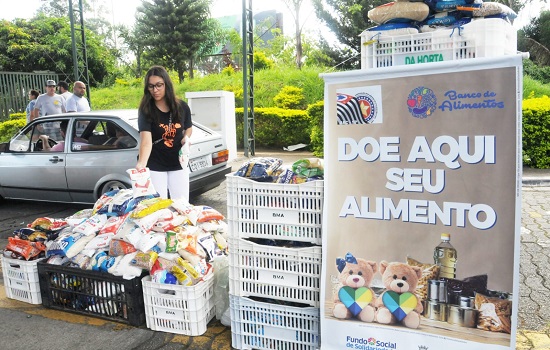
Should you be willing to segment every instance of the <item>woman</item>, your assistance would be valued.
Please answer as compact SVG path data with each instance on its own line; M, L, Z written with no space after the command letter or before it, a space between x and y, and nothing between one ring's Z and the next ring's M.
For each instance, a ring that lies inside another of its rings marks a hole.
M145 76L144 94L141 100L138 113L138 123L140 135L140 145L138 161L136 166L138 170L148 167L151 173L151 179L154 187L161 197L168 198L168 192L171 199L184 198L189 201L189 172L187 168L183 169L179 162L178 153L180 149L189 139L192 133L192 124L190 108L186 103L175 96L173 84L166 70L160 66L152 66Z
M39 93L38 91L33 89L29 91L29 95L28 96L30 101L27 106L26 109L26 117L27 125L30 121L30 116L31 112L34 108L34 106L39 95Z

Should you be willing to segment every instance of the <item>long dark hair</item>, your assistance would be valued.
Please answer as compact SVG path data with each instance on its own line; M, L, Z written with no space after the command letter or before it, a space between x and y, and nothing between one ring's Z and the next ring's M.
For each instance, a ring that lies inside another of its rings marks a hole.
M173 84L165 68L161 66L152 66L148 71L144 79L144 93L140 103L139 110L151 121L159 122L159 115L158 110L155 106L155 102L148 88L149 80L150 76L158 76L164 80L165 98L168 106L172 115L172 120L175 122L181 122L183 118L180 108L179 101L175 94Z

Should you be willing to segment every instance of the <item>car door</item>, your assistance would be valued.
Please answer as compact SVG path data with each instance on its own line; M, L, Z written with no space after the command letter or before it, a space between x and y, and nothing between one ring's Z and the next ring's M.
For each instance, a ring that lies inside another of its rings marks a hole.
M26 127L10 141L9 150L0 154L0 183L4 197L18 199L57 201L70 201L65 173L65 161L66 155L65 151L54 152L41 150L39 139L40 135L46 135L49 139L59 142L64 140L59 131L61 120L46 120L42 121L39 119Z
M114 121L104 117L87 118L83 116L76 119L74 139L70 140L67 148L66 169L67 182L72 201L84 203L94 203L96 199L95 194L99 194L109 188L130 188L131 184L127 170L136 166L138 151L138 141L126 132ZM79 132L77 124L83 124L87 127L83 132Z

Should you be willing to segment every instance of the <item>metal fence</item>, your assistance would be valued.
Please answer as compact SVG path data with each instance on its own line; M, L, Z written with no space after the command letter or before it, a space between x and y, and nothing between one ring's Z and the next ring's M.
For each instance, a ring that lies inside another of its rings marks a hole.
M51 79L57 82L59 81L59 75L54 72L35 72L31 73L19 72L0 72L0 121L9 119L9 114L24 112L26 107L29 102L28 94L30 90L34 89L39 91L40 93L44 93L46 80Z

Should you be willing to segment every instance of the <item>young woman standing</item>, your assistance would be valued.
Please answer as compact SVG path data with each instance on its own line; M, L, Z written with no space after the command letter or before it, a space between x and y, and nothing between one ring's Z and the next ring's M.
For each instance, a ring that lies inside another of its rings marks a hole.
M141 100L138 113L138 123L140 135L140 145L138 161L136 166L138 170L148 167L151 173L151 179L154 187L161 197L168 198L168 192L171 199L184 198L189 200L189 169L183 169L179 162L178 153L180 149L189 139L192 133L192 122L190 108L186 103L176 97L173 84L165 68L160 66L152 66L145 76L144 94Z

